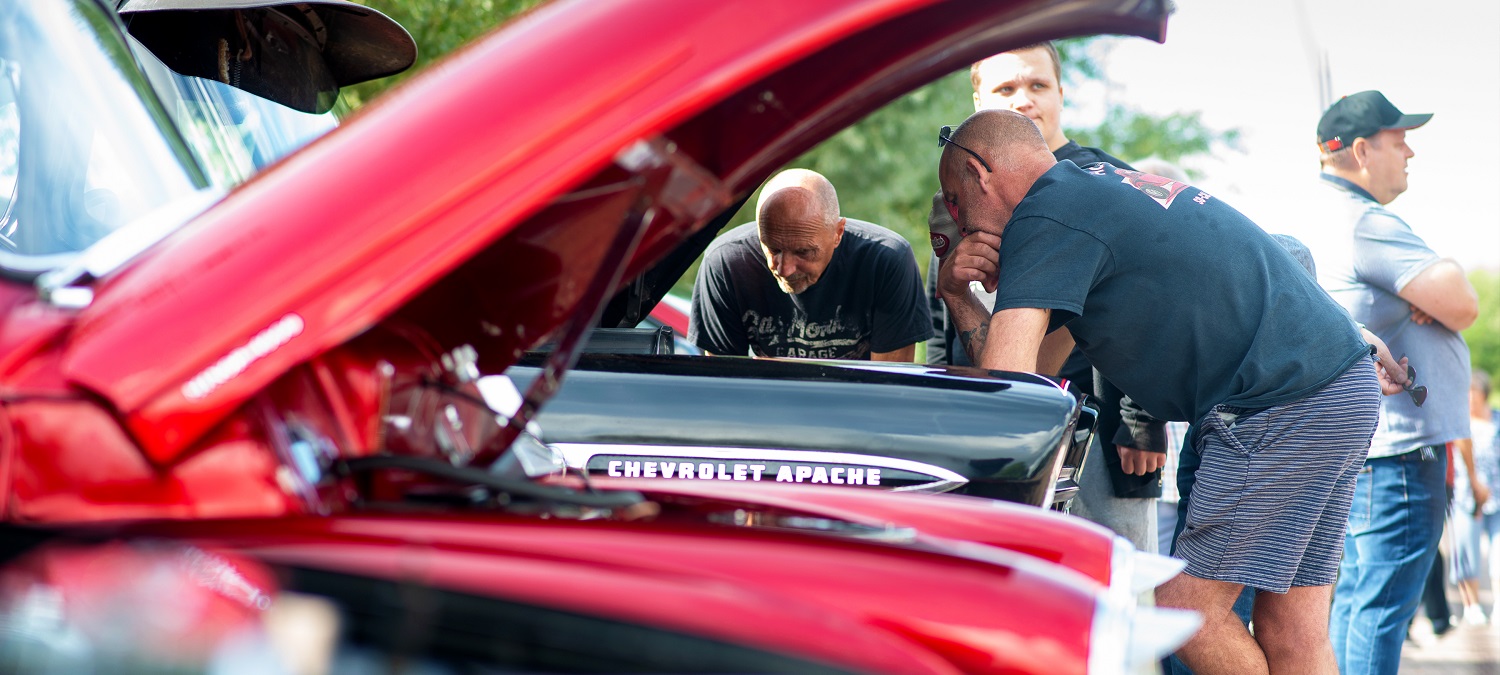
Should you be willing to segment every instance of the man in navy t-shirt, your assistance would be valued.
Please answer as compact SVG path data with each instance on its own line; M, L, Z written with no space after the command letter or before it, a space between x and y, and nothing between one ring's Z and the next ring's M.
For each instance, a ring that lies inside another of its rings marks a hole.
M763 189L757 208L757 221L737 227L714 241L706 251L694 285L688 339L709 353L718 355L900 361L913 361L916 343L931 336L931 321L912 249L899 235L880 226L840 216L835 189L825 177L809 170L793 169L774 176Z
M1177 553L1188 562L1184 572L1157 590L1158 604L1201 611L1206 623L1178 655L1190 668L1212 672L1335 672L1336 664L1327 633L1329 601L1356 477L1376 424L1380 393L1402 390L1378 371L1355 324L1272 238L1234 209L1186 183L1098 163L1085 169L1053 158L1034 123L1009 111L980 111L947 138L940 171L943 194L965 236L944 263L938 286L972 358L986 368L1054 373L1075 343L1100 372L1156 418L1195 422L1191 440L1203 459ZM1245 586L1259 588L1253 638L1229 609ZM997 293L991 317L968 287L975 280Z
M1139 550L1156 552L1156 499L1162 495L1162 468L1166 462L1167 439L1165 422L1152 418L1109 381L1097 377L1094 367L1075 349L1057 376L1073 381L1080 392L1094 399L1099 415L1094 435L1097 448L1077 478L1081 489L1070 504L1070 512L1104 526L1129 539ZM1128 170L1132 167L1100 149L1081 145L1067 137L1062 121L1065 99L1060 57L1053 42L1043 42L996 54L972 64L970 71L975 109L1011 110L1027 116L1035 123L1056 160L1068 160L1081 167L1102 161ZM937 255L957 240L957 228L938 191L934 196L928 220L934 252L928 270L928 300L937 335L928 341L927 363L967 366L973 365L959 341L941 298L937 294L937 273L941 265ZM985 292L980 298L988 303L994 298Z

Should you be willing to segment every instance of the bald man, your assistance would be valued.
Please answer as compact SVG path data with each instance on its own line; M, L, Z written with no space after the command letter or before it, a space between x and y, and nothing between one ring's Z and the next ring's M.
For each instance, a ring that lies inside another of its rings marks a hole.
M939 288L972 358L986 368L1054 373L1075 342L1094 366L1156 418L1194 422L1183 457L1199 462L1184 489L1193 491L1176 553L1186 561L1185 571L1157 590L1158 605L1198 610L1206 623L1177 654L1196 673L1338 672L1328 633L1329 606L1355 483L1377 422L1380 394L1403 390L1379 370L1356 325L1284 250L1255 224L1211 195L1178 181L1098 163L1085 168L1055 160L1035 123L1014 111L979 111L946 138L939 173L944 198L964 235L939 272ZM1257 588L1253 637L1230 610L1245 585ZM969 289L972 280L997 293L992 317Z
M1091 457L1099 460L1086 462L1079 480L1081 489L1070 505L1070 513L1107 527L1130 540L1137 549L1156 553L1156 499L1162 495L1162 468L1166 463L1167 442L1166 423L1151 417L1113 384L1099 376L1080 351L1074 350L1056 375L1072 381L1081 392L1095 399L1099 414ZM1011 110L1027 116L1035 123L1055 158L1083 167L1101 161L1127 170L1133 167L1097 148L1080 145L1066 136L1061 121L1064 105L1060 57L1053 42L1041 42L991 56L972 64L970 71L975 110ZM928 219L935 251L928 268L929 306L937 336L927 342L927 363L951 365L973 365L958 343L956 328L936 290L940 262L935 253L949 245L946 234L957 229L939 194L935 194ZM981 300L991 302L994 297L983 293Z
M916 343L931 336L931 320L912 249L901 236L876 224L841 217L835 188L825 177L810 170L794 169L777 174L763 187L756 211L756 221L739 226L714 241L706 251L694 287L688 339L712 355L901 361L913 361Z

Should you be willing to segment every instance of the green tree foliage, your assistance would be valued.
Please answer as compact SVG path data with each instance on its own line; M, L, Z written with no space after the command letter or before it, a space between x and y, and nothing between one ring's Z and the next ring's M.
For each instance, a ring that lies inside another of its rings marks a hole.
M1233 145L1238 142L1239 130L1218 131L1209 128L1201 121L1199 112L1174 113L1163 117L1152 116L1135 110L1117 106L1109 109L1104 122L1093 128L1068 130L1069 137L1083 145L1104 148L1109 152L1128 161L1136 161L1152 156L1175 163L1184 157L1211 152L1218 144Z
M843 215L881 224L903 235L923 258L928 250L927 221L932 196L938 189L936 167L940 153L936 131L943 125L956 125L972 113L973 105L967 71L952 73L897 100L870 115L793 161L790 166L812 169L826 176L836 186ZM754 219L755 198L751 199L732 222L748 222Z
M957 124L973 112L972 88L967 67L919 89L878 110L792 162L790 166L812 169L828 177L838 191L843 215L871 221L893 229L909 241L924 272L930 258L926 223L933 195L938 189L936 166L940 151L936 139L938 127ZM1157 117L1117 105L1109 108L1102 123L1093 127L1064 126L1069 137L1083 144L1097 146L1128 161L1155 156L1172 162L1237 142L1238 130L1215 131L1204 124L1196 111ZM1058 42L1065 81L1071 86L1080 81L1102 79L1105 69L1091 48L1097 37ZM675 293L690 295L696 265L674 286ZM755 199L751 198L731 222L738 223L753 221Z
M1472 367L1487 371L1494 381L1500 381L1500 270L1477 270L1469 273L1469 279L1479 295L1479 317L1473 325L1462 333L1471 351ZM1496 391L1491 399L1492 404L1500 406L1500 391Z
M935 133L941 125L961 123L972 111L972 89L966 68L918 89L856 123L790 164L822 172L837 187L844 215L881 224L900 233L911 243L920 265L925 268L929 255L926 219L938 186L935 168L939 154ZM418 44L418 62L406 73L345 89L340 111L350 111L499 24L535 7L544 0L361 0L404 25ZM1232 143L1238 132L1210 130L1192 111L1159 117L1116 106L1107 111L1103 124L1090 128L1067 127L1068 136L1084 144L1095 145L1127 160L1155 156L1172 161L1210 150L1218 142ZM1059 41L1064 81L1070 85L1105 78L1107 69L1093 38ZM696 264L673 290L689 295ZM732 222L738 223L753 220L754 197Z
M461 46L492 29L496 26L541 4L545 0L356 0L367 6L377 9L402 25L412 36L418 48L418 58L413 67L404 73L346 88L343 92L345 110L355 109Z

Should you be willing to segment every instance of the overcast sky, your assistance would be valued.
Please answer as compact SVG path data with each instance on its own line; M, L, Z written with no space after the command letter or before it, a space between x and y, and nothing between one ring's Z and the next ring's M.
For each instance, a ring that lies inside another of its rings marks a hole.
M1290 222L1299 202L1317 187L1315 128L1323 109L1319 99L1318 60L1326 54L1334 97L1369 89L1380 89L1404 113L1435 113L1432 121L1406 137L1417 156L1411 161L1409 191L1388 205L1440 254L1456 258L1466 266L1500 270L1500 3L1495 0L1265 0L1244 3L1226 0L1178 0L1178 10L1169 23L1166 45L1133 38L1112 41L1102 64L1111 87L1068 92L1069 106L1084 124L1101 98L1159 113L1199 110L1210 127L1242 129L1241 151L1187 162L1204 175L1194 182L1272 230L1286 230L1269 224Z

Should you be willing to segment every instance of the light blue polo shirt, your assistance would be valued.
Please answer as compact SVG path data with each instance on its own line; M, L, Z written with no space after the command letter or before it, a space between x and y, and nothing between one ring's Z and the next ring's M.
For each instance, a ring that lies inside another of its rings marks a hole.
M1409 282L1441 259L1404 221L1376 201L1369 193L1343 178L1324 174L1323 204L1311 205L1309 210L1328 218L1325 227L1338 228L1338 236L1318 238L1313 250L1320 284L1360 323L1383 340L1396 358L1408 357L1417 374L1416 383L1428 387L1428 399L1419 409L1406 394L1382 397L1379 423L1368 457L1386 457L1402 454L1427 445L1438 445L1469 436L1468 401L1471 356L1463 337L1435 321L1424 326L1412 321L1410 304L1397 295Z

